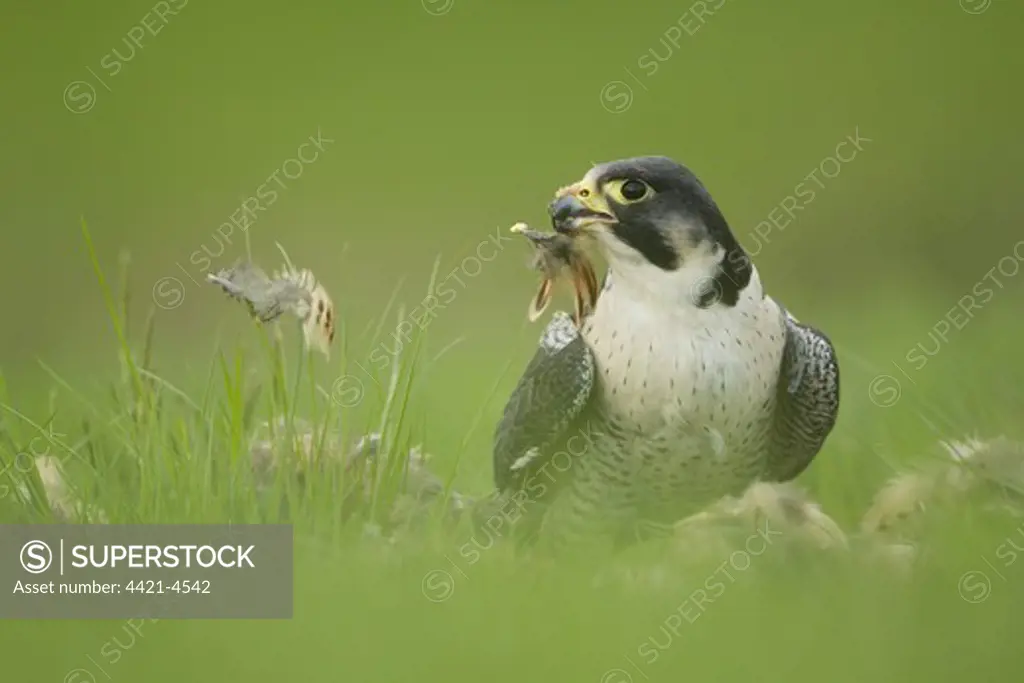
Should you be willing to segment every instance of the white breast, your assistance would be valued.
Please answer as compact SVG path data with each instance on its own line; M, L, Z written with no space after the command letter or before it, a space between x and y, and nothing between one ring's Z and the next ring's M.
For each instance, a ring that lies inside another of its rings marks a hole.
M756 271L735 307L716 305L701 310L682 297L672 306L663 299L644 296L642 292L616 281L599 298L596 309L583 328L584 337L595 356L600 408L615 448L625 450L628 457L654 463L650 476L658 484L667 478L693 480L713 491L737 476L737 469L755 469L767 431L785 337L780 311L774 301L764 295Z

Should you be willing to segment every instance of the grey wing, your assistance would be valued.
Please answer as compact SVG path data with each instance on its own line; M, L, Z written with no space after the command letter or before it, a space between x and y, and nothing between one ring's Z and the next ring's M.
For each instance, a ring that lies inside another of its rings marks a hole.
M299 285L288 280L278 279L273 280L260 268L249 262L242 262L207 276L209 281L220 286L229 296L245 303L251 315L265 323L273 321L286 311L290 310L295 311L301 302L308 301L309 293Z
M786 338L780 370L773 427L766 475L768 480L785 481L793 479L805 470L820 450L836 421L839 404L839 367L834 348L825 334L814 328L799 323L783 310L786 329Z
M570 316L563 312L557 312L546 329L537 351L511 395L495 431L493 456L494 476L498 490L520 488L546 463L560 443L570 435L574 424L589 404L594 383L594 361L590 350L584 342Z

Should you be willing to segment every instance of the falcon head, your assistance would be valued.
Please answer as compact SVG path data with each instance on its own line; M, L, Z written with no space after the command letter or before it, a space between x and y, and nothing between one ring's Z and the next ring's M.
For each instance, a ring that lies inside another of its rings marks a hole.
M718 304L733 307L752 277L752 267L748 257L733 235L723 215L706 189L690 170L666 157L649 156L615 161L595 166L578 182L559 190L549 207L553 228L563 234L590 238L595 241L606 260L617 284L621 282L639 289L647 295L676 301L687 300L702 308Z

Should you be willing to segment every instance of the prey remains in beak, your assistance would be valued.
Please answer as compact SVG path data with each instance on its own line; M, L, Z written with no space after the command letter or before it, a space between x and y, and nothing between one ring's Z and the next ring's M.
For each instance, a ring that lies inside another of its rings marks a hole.
M542 274L540 286L528 309L528 317L531 322L536 321L549 305L553 297L554 283L567 272L574 290L575 302L574 320L578 327L584 318L592 312L598 296L599 288L597 277L592 264L587 256L578 246L572 237L557 233L544 233L530 229L525 223L518 223L511 228L512 232L525 236L534 245L536 252L531 266Z
M603 196L579 183L559 189L548 209L554 231L564 235L575 236L595 226L615 224L616 220Z

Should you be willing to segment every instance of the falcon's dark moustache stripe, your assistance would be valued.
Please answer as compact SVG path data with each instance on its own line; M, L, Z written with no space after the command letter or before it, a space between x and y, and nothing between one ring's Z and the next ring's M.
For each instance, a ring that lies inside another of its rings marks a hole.
M749 257L732 235L723 216L718 211L702 210L700 217L713 237L725 250L725 255L718 267L713 278L713 286L708 288L707 294L701 297L698 304L702 309L717 303L730 307L736 306L741 291L748 285L752 275L752 266ZM655 266L665 271L674 271L681 265L678 253L665 239L653 224L643 221L632 221L627 224L617 223L612 226L612 231L618 239L634 249Z
M653 224L647 221L630 221L626 223L616 222L611 228L613 234L621 241L634 249L655 266L665 271L673 271L679 268L679 256L675 249L670 245Z
M703 300L699 305L705 309L717 302L728 307L736 306L741 291L747 287L752 276L752 265L749 257L735 238L724 217L712 200L709 204L698 207L697 212L713 239L724 248L725 254L713 277L715 297L710 300Z

